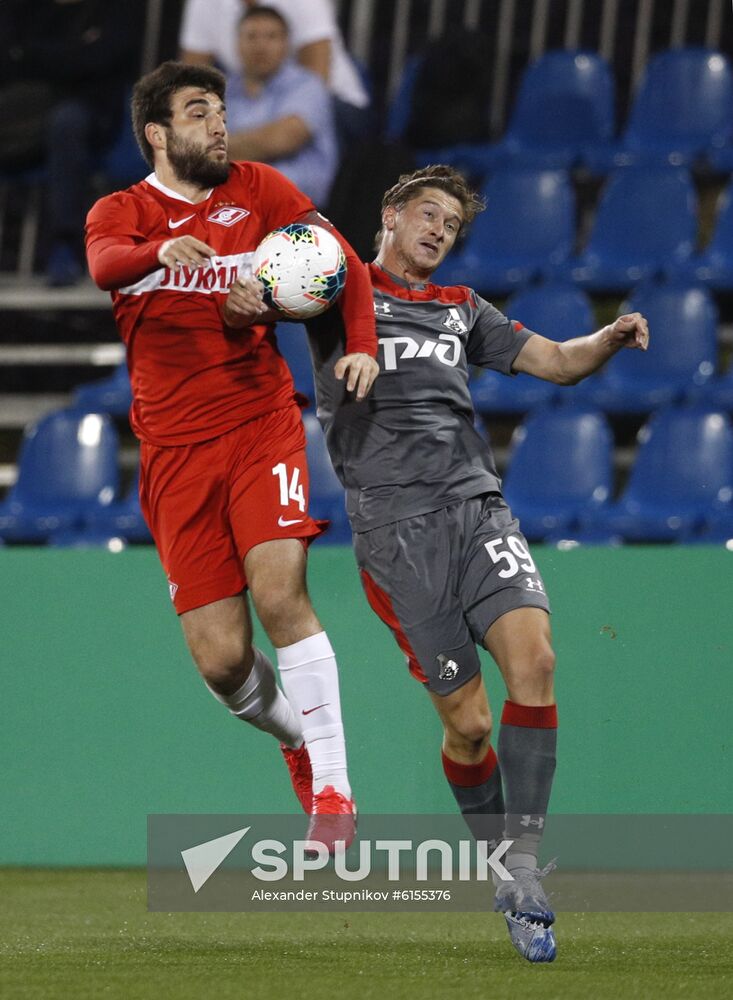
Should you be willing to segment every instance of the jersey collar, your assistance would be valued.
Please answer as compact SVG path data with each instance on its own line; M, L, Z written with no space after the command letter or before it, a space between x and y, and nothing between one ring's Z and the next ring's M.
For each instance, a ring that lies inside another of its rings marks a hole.
M423 291L427 288L427 283L409 283L403 278L394 274L380 264L375 260L372 265L380 270L394 283L408 290Z
M169 198L181 201L185 203L198 206L207 200L213 192L213 188L208 191L204 199L200 202L195 203L186 197L162 184L153 171L145 179L146 182L157 189Z

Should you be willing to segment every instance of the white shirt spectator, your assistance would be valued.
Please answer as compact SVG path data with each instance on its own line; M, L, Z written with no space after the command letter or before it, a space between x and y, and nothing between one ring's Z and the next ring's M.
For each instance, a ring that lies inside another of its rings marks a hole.
M294 53L304 46L328 38L331 42L330 88L335 97L358 108L365 108L369 103L369 98L355 65L347 52L329 0L267 0L266 5L278 10L286 20L290 28L291 45ZM245 7L242 0L187 0L183 16L179 38L180 50L211 54L223 69L230 73L238 71L240 67L237 43L237 26Z

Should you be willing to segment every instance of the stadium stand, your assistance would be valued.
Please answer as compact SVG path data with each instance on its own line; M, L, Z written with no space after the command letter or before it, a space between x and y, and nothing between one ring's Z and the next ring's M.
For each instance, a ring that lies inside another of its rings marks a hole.
M533 412L515 432L512 451L503 484L504 494L513 512L520 520L522 531L529 540L543 540L550 533L566 531L604 506L610 497L613 485L613 436L603 416L599 413L566 407L554 409L541 408Z
M645 163L692 167L699 161L706 162L714 152L724 149L733 134L733 75L729 61L723 54L702 48L690 47L660 53L650 60L631 109L627 125L618 143L596 146L587 160L592 169L605 171L614 167Z
M642 357L631 351L620 351L598 374L569 389L568 394L574 401L597 407L610 414L649 413L662 406L681 401L694 391L706 388L716 370L718 313L714 300L704 288L652 283L645 283L634 290L630 298L621 307L622 312L638 311L647 317L654 338L653 348Z
M460 249L454 252L436 272L435 281L440 284L466 284L483 293L501 295L525 285L534 279L548 274L569 256L574 243L575 205L573 190L567 172L506 167L493 173L482 191L488 206L486 211L477 217Z
M657 411L639 433L639 448L627 487L618 501L581 518L581 527L621 534L628 541L672 541L682 536L701 531L724 501L729 502L733 485L733 430L729 418L723 413L698 408L680 409L669 408Z
M627 291L641 280L669 273L687 262L695 245L698 226L696 199L693 184L687 171L670 167L640 167L616 170L609 179L602 193L588 244L579 255L555 270L590 291Z
M82 527L87 513L98 505L110 504L117 494L119 486L118 453L118 436L110 419L102 414L92 414L66 409L48 415L26 430L20 451L18 479L0 508L0 537L6 540L29 542L45 541L55 531Z
M686 397L687 401L693 403L705 403L713 408L733 414L733 365L726 372L715 377L703 386L694 386L688 390Z
M102 412L118 417L127 417L132 401L132 393L127 365L124 360L105 378L80 385L75 389L73 397L73 405L77 408L86 412Z
M486 168L508 162L545 168L559 168L570 169L584 164L595 149L611 141L615 125L614 81L608 64L597 54L585 51L554 51L546 53L525 70L510 121L503 138L487 152ZM477 153L474 165L481 166L481 160Z
M76 537L80 541L87 539L108 539L113 536L122 538L127 543L147 543L153 541L141 511L139 499L139 470L127 493L120 499L116 499L111 503L94 505L87 509L82 528ZM59 539L55 538L57 545Z
M700 254L691 258L679 269L679 273L686 275L693 280L701 281L717 291L733 291L733 182L721 196L719 208L713 234L709 243Z

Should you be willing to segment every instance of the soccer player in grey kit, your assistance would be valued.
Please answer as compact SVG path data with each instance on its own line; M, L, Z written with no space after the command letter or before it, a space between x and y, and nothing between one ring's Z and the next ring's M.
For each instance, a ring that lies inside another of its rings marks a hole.
M596 371L621 348L648 348L647 321L638 313L629 314L591 334L558 344L511 321L468 287L440 287L429 282L464 227L485 207L460 174L448 166L432 166L404 176L384 195L377 259L370 265L379 342L380 374L369 399L356 404L330 376L329 342L313 338L319 410L334 466L346 489L356 555L366 595L374 611L392 630L413 674L425 687L443 723L442 764L459 807L474 831L493 829L480 821L498 815L506 837L515 841L504 862L514 880L497 884L495 908L505 914L513 944L529 962L553 961L556 953L552 912L540 882L537 856L555 768L557 716L553 687L554 657L545 587L516 519L506 505L490 448L476 429L468 386L469 364L492 368L509 375L521 371L560 384L573 384ZM487 649L501 670L507 691L498 737L498 756L491 747L492 720L475 643Z

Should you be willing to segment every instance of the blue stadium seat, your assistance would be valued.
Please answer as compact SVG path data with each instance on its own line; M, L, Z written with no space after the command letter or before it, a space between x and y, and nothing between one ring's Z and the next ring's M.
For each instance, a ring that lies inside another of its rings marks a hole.
M725 174L729 174L733 172L733 139L725 145L718 149L713 150L708 157L710 165L714 171Z
M733 135L733 75L728 59L720 53L708 49L691 47L665 51L653 57L649 62L631 108L628 123L616 148L600 149L591 158L591 166L602 169L643 163L670 164L677 166L691 166L711 153L724 147Z
M549 284L531 287L517 293L508 300L504 311L511 319L519 321L528 329L554 340L560 341L591 332L596 324L588 295L568 284ZM551 383L523 374L510 378L493 370L481 370L471 378L469 386L476 411L481 414L502 413L523 413L554 400L558 395L558 387Z
M308 345L306 329L303 324L283 323L277 324L276 331L278 349L290 368L296 390L308 399L311 407L315 407L315 393L312 363Z
M620 313L639 311L648 319L651 336L649 351L643 353L636 350L620 350L596 376L588 379L568 390L570 398L613 414L648 413L660 407L684 399L694 388L701 391L708 385L716 369L718 312L710 293L704 288L675 285L647 283L636 288L628 301L622 304Z
M345 508L345 497L344 490L334 471L327 448L323 432L315 414L307 412L302 415L306 434L306 446L310 487L310 513L313 518L331 521L330 528L323 537L324 541L334 543L350 543L352 535Z
M727 416L722 413L693 407L688 409L666 408L657 412L639 433L639 447L627 486L618 502L583 519L585 523L594 528L622 534L628 541L673 541L700 529L722 502L731 495L733 484L733 429Z
M108 531L97 531L87 528L78 528L74 529L65 529L52 533L47 540L47 545L52 548L81 549L106 549L111 552L119 552L127 548L127 543L125 539Z
M566 260L573 246L575 221L575 199L567 173L563 171L547 171L519 168L505 168L493 174L483 189L488 205L487 210L476 217L461 249L455 251L437 271L434 278L436 283L448 285L461 284L469 285L486 294L505 294L546 274Z
M126 495L107 505L99 504L89 509L84 520L84 530L90 537L100 539L114 537L120 537L130 543L152 543L152 537L141 511L139 496L139 468L138 473Z
M44 540L54 532L64 529L80 527L90 509L111 503L117 494L119 485L118 461L118 438L114 426L106 415L85 413L68 409L49 414L26 430L20 449L17 481L0 507L0 536L7 540L31 542Z
M692 538L685 540L706 543L723 543L733 550L733 503L729 502L721 504L707 517L701 530Z
M697 211L695 193L687 171L670 167L637 167L618 171L610 177L602 193L588 245L583 252L559 269L560 274L593 291L616 290L625 291L640 281L662 274L673 273L688 261L695 243L697 231Z
M611 140L614 129L614 82L607 62L595 53L582 51L549 51L528 67L523 74L517 98L506 133L494 149L487 164L510 162L545 168L571 168L580 164L586 159L588 152Z
M571 528L584 516L604 507L611 493L613 478L613 440L611 432L601 414L563 406L559 409L543 408L534 412L515 433L513 449L503 483L504 494L514 514L519 518L522 530L529 539L541 540L549 534Z
M689 390L686 397L688 402L704 404L714 409L733 413L733 365L723 374L715 377L703 386L699 387L696 386Z
M713 234L708 246L698 255L694 256L678 269L680 274L708 285L717 291L733 291L733 182L722 194Z
M121 417L127 416L132 402L132 393L127 365L123 360L110 375L102 379L82 384L76 388L73 399L74 407L87 412L101 412Z

